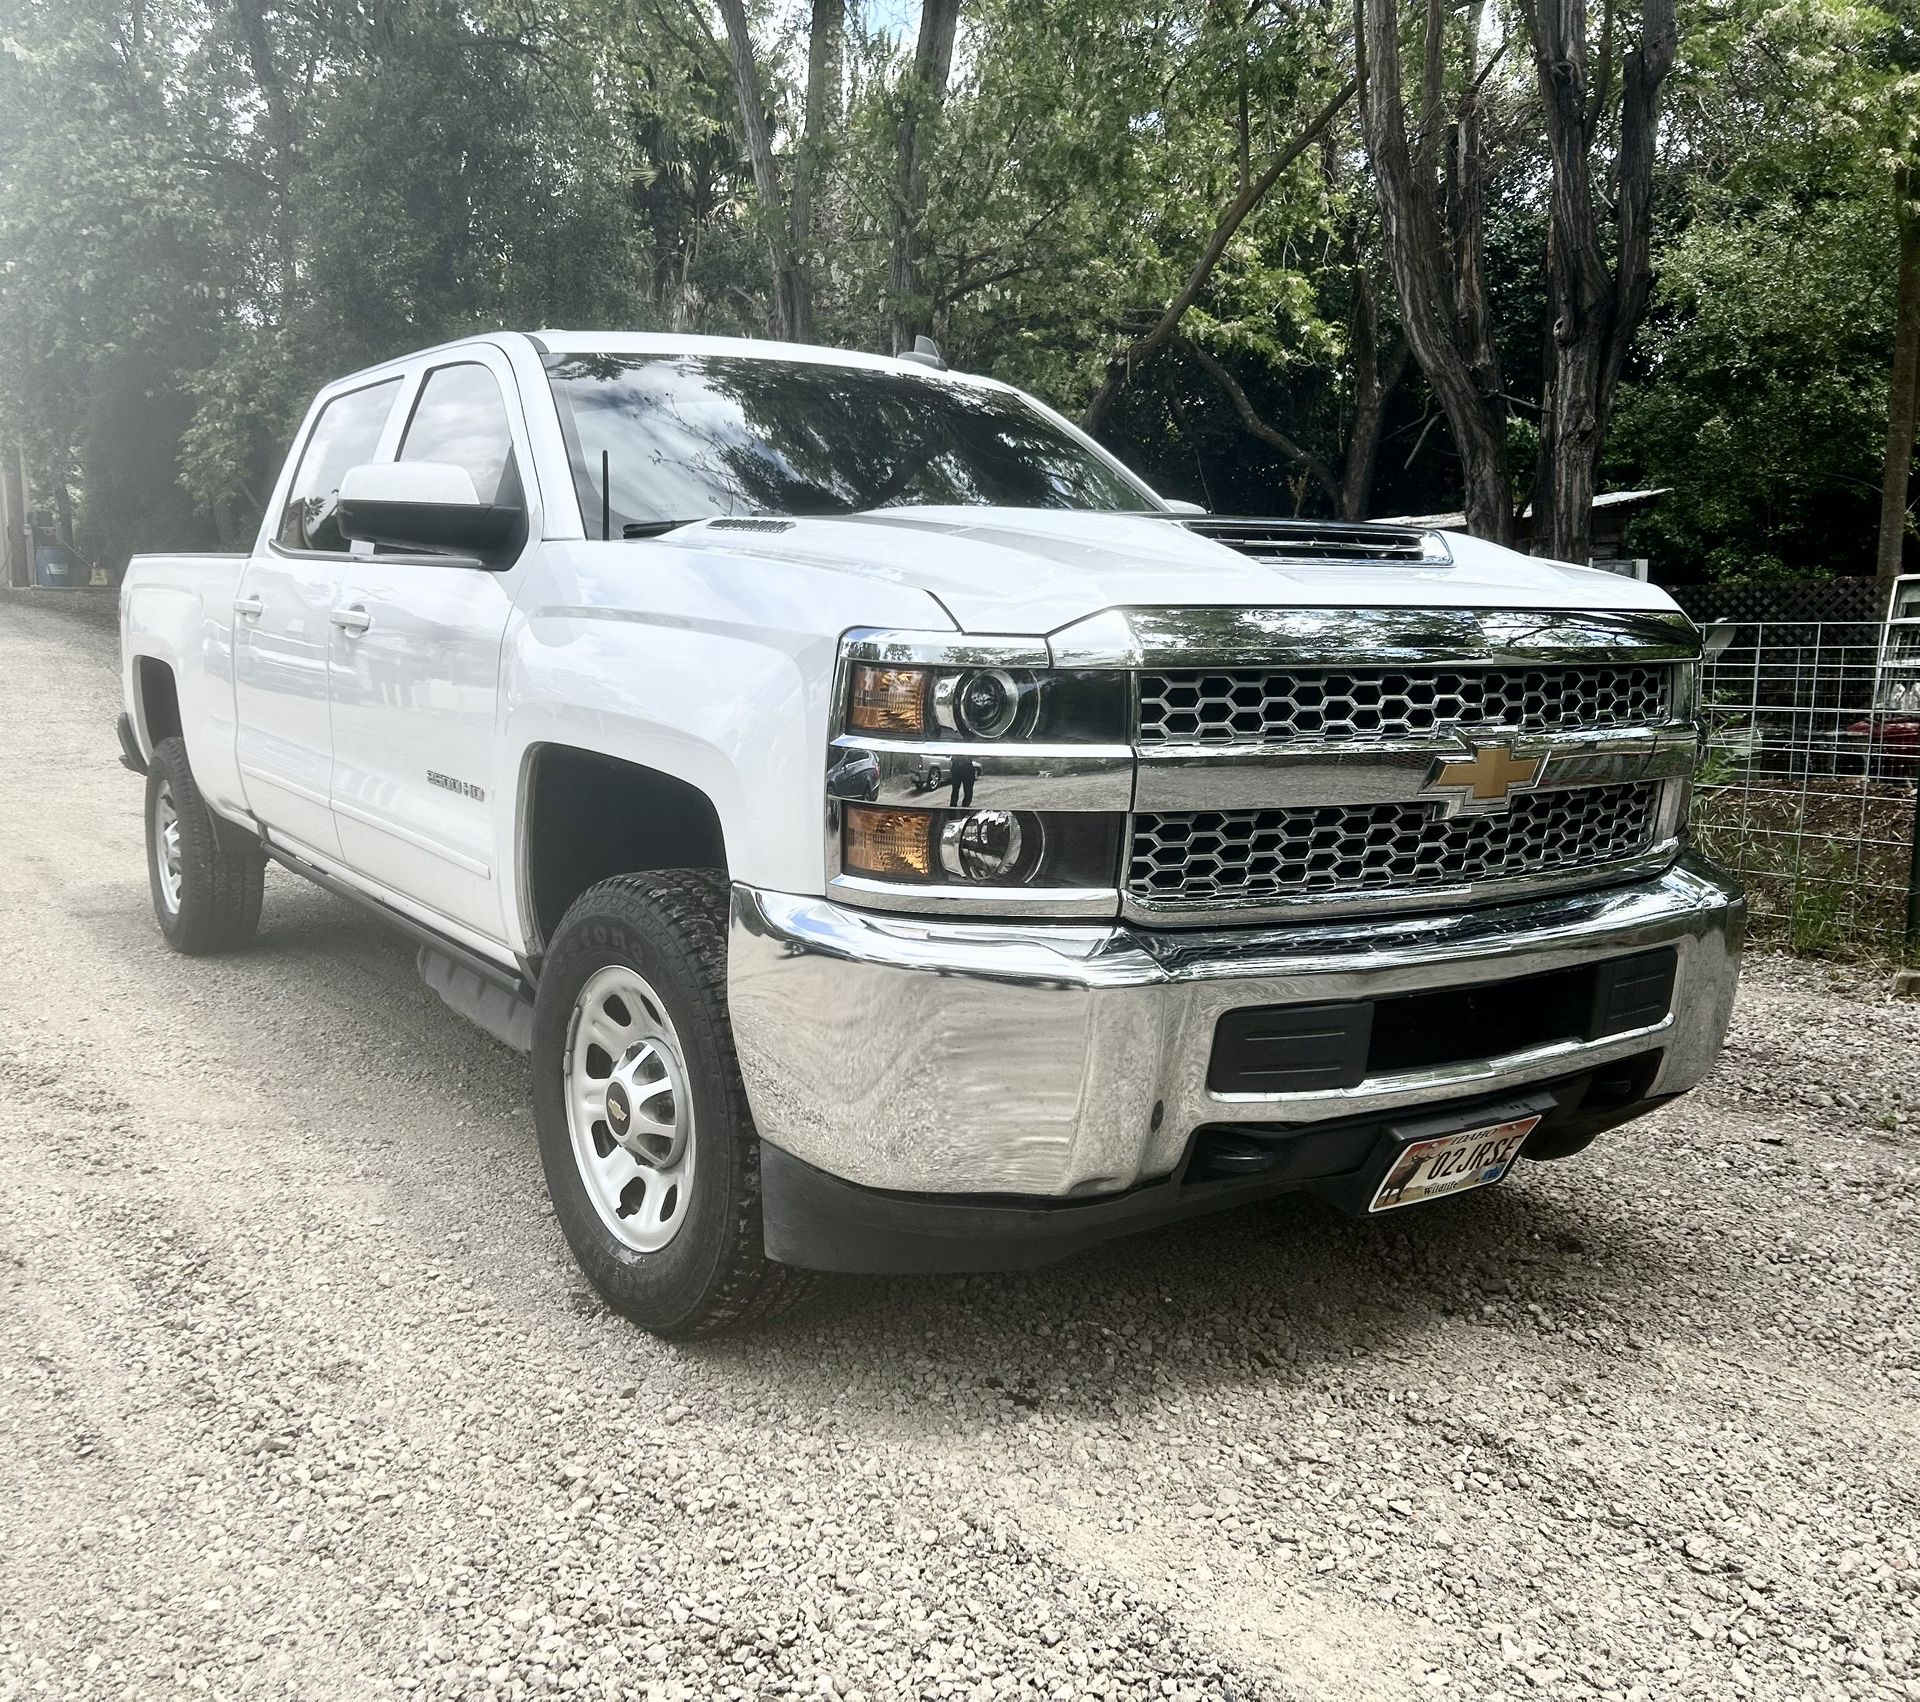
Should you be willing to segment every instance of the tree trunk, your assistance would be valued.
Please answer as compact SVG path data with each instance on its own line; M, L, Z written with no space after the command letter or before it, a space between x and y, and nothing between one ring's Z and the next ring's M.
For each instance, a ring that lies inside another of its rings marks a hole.
M74 518L72 492L65 469L56 473L52 481L55 510L56 535L59 541L69 550L74 549Z
M743 0L719 0L729 44L729 60L742 122L742 130L773 265L776 320L780 336L787 341L804 340L803 322L810 319L809 295L796 260L766 116L753 44Z
M1555 260L1552 226L1549 222L1543 271L1545 291L1542 320L1539 326L1541 385L1538 434L1530 502L1532 534L1528 548L1538 547L1548 534L1541 517L1551 514L1553 503L1554 442L1551 427L1555 405L1555 372L1557 353L1555 329L1559 316L1556 294L1560 270Z
M1514 538L1514 518L1506 432L1507 407L1490 336L1476 329L1490 324L1480 237L1484 176L1477 123L1456 123L1448 175L1449 240L1439 216L1440 189L1430 170L1418 169L1408 136L1400 70L1397 0L1357 0L1363 128L1376 182L1384 240L1408 342L1446 416L1461 461L1467 529L1475 535L1506 545ZM1435 50L1431 36L1444 25L1444 7L1428 10L1429 63Z
M1603 236L1604 211L1595 203L1591 152L1603 97L1591 85L1584 0L1529 0L1526 10L1543 108L1551 167L1548 279L1553 318L1551 374L1543 394L1541 469L1550 487L1543 510L1537 485L1533 530L1536 552L1583 564L1590 559L1592 502L1618 380L1651 292L1651 190L1661 88L1675 61L1678 39L1674 0L1643 0L1639 41L1626 56L1615 168L1617 253L1609 268Z
M1397 343L1384 365L1379 364L1374 341L1375 333L1370 323L1364 350L1356 337L1354 352L1356 382L1354 419L1349 430L1338 501L1338 516L1345 520L1362 520L1368 517L1379 449L1389 404L1412 359L1406 343ZM1374 317L1370 307L1366 316L1371 323Z
M920 267L927 184L921 133L923 124L937 114L945 101L961 0L924 0L913 63L900 91L900 105L896 136L896 166L890 286L893 352L911 351L918 335L931 332Z
M829 133L838 121L840 101L839 69L844 23L844 0L813 0L809 33L808 65L802 138L795 160L788 229L796 266L795 289L794 340L813 340L813 243L816 188Z
M1295 160L1322 135L1355 92L1355 82L1344 83L1300 133L1268 163L1258 178L1243 181L1239 192L1220 215L1202 253L1177 294L1152 327L1109 361L1107 373L1079 422L1085 431L1096 434L1103 428L1115 400L1133 370L1176 335L1181 321L1199 296L1236 232Z
M274 155L274 238L279 277L279 315L282 326L290 321L298 292L298 252L296 219L291 187L299 173L300 125L275 55L261 0L235 0L235 13L250 68L267 114L267 128Z
M1900 251L1895 342L1890 383L1887 444L1875 581L1885 603L1902 566L1909 508L1908 495L1916 432L1920 427L1920 205L1920 169L1905 165L1894 174L1900 234Z
M1485 208L1487 176L1481 100L1477 85L1470 84L1461 96L1447 138L1444 190L1447 225L1453 264L1453 297L1460 347L1475 391L1500 420L1503 439L1508 406L1493 325L1493 316L1485 268ZM1469 72L1477 61L1481 7L1469 11L1465 56Z
M33 555L26 527L27 493L24 480L24 458L14 445L0 442L0 582L15 588L30 586L33 581Z

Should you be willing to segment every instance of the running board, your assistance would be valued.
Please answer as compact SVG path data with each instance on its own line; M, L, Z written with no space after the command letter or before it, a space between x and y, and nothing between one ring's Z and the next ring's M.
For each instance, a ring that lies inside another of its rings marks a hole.
M504 1044L526 1056L532 1051L533 992L525 977L490 960L263 837L263 847L269 857L297 875L346 900L417 942L416 966L423 980L449 1007Z
M423 980L450 1008L523 1056L531 1053L534 1007L517 978L511 988L499 980L483 976L470 964L456 961L436 944L422 944L417 955L417 968Z

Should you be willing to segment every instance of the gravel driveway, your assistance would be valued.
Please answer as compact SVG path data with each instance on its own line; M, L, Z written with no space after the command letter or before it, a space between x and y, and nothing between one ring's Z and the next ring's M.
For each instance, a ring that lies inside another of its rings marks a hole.
M1920 1004L1889 1002L1885 977L1763 958L1750 966L1730 1055L1708 1087L1569 1163L1525 1167L1508 1186L1369 1226L1290 1200L1140 1238L1025 1277L842 1280L782 1327L693 1349L661 1345L605 1312L575 1273L544 1204L522 1062L449 1015L415 979L409 949L335 899L271 872L261 943L233 960L185 961L165 951L148 912L137 781L114 762L115 634L75 605L11 596L0 606L0 1702L34 1696L1142 1697L1920 1698L1920 1344L1914 1171L1920 1156Z

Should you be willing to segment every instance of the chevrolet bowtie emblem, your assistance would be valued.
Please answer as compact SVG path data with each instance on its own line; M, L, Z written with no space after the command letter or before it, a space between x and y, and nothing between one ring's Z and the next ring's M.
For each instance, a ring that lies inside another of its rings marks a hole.
M1519 755L1509 743L1481 744L1463 740L1471 754L1462 758L1439 758L1422 792L1442 797L1453 810L1486 813L1507 809L1511 793L1535 788L1547 764L1547 755Z

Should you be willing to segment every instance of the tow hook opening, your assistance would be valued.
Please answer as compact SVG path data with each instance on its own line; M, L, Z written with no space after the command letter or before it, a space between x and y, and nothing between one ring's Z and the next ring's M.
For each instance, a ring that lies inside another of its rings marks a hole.
M1274 1140L1231 1129L1201 1130L1196 1137L1193 1155L1183 1179L1188 1184L1219 1180L1241 1179L1262 1174L1277 1167L1280 1157L1280 1145Z
M1658 1067L1659 1053L1651 1053L1597 1067L1577 1109L1583 1112L1616 1110L1645 1097Z

